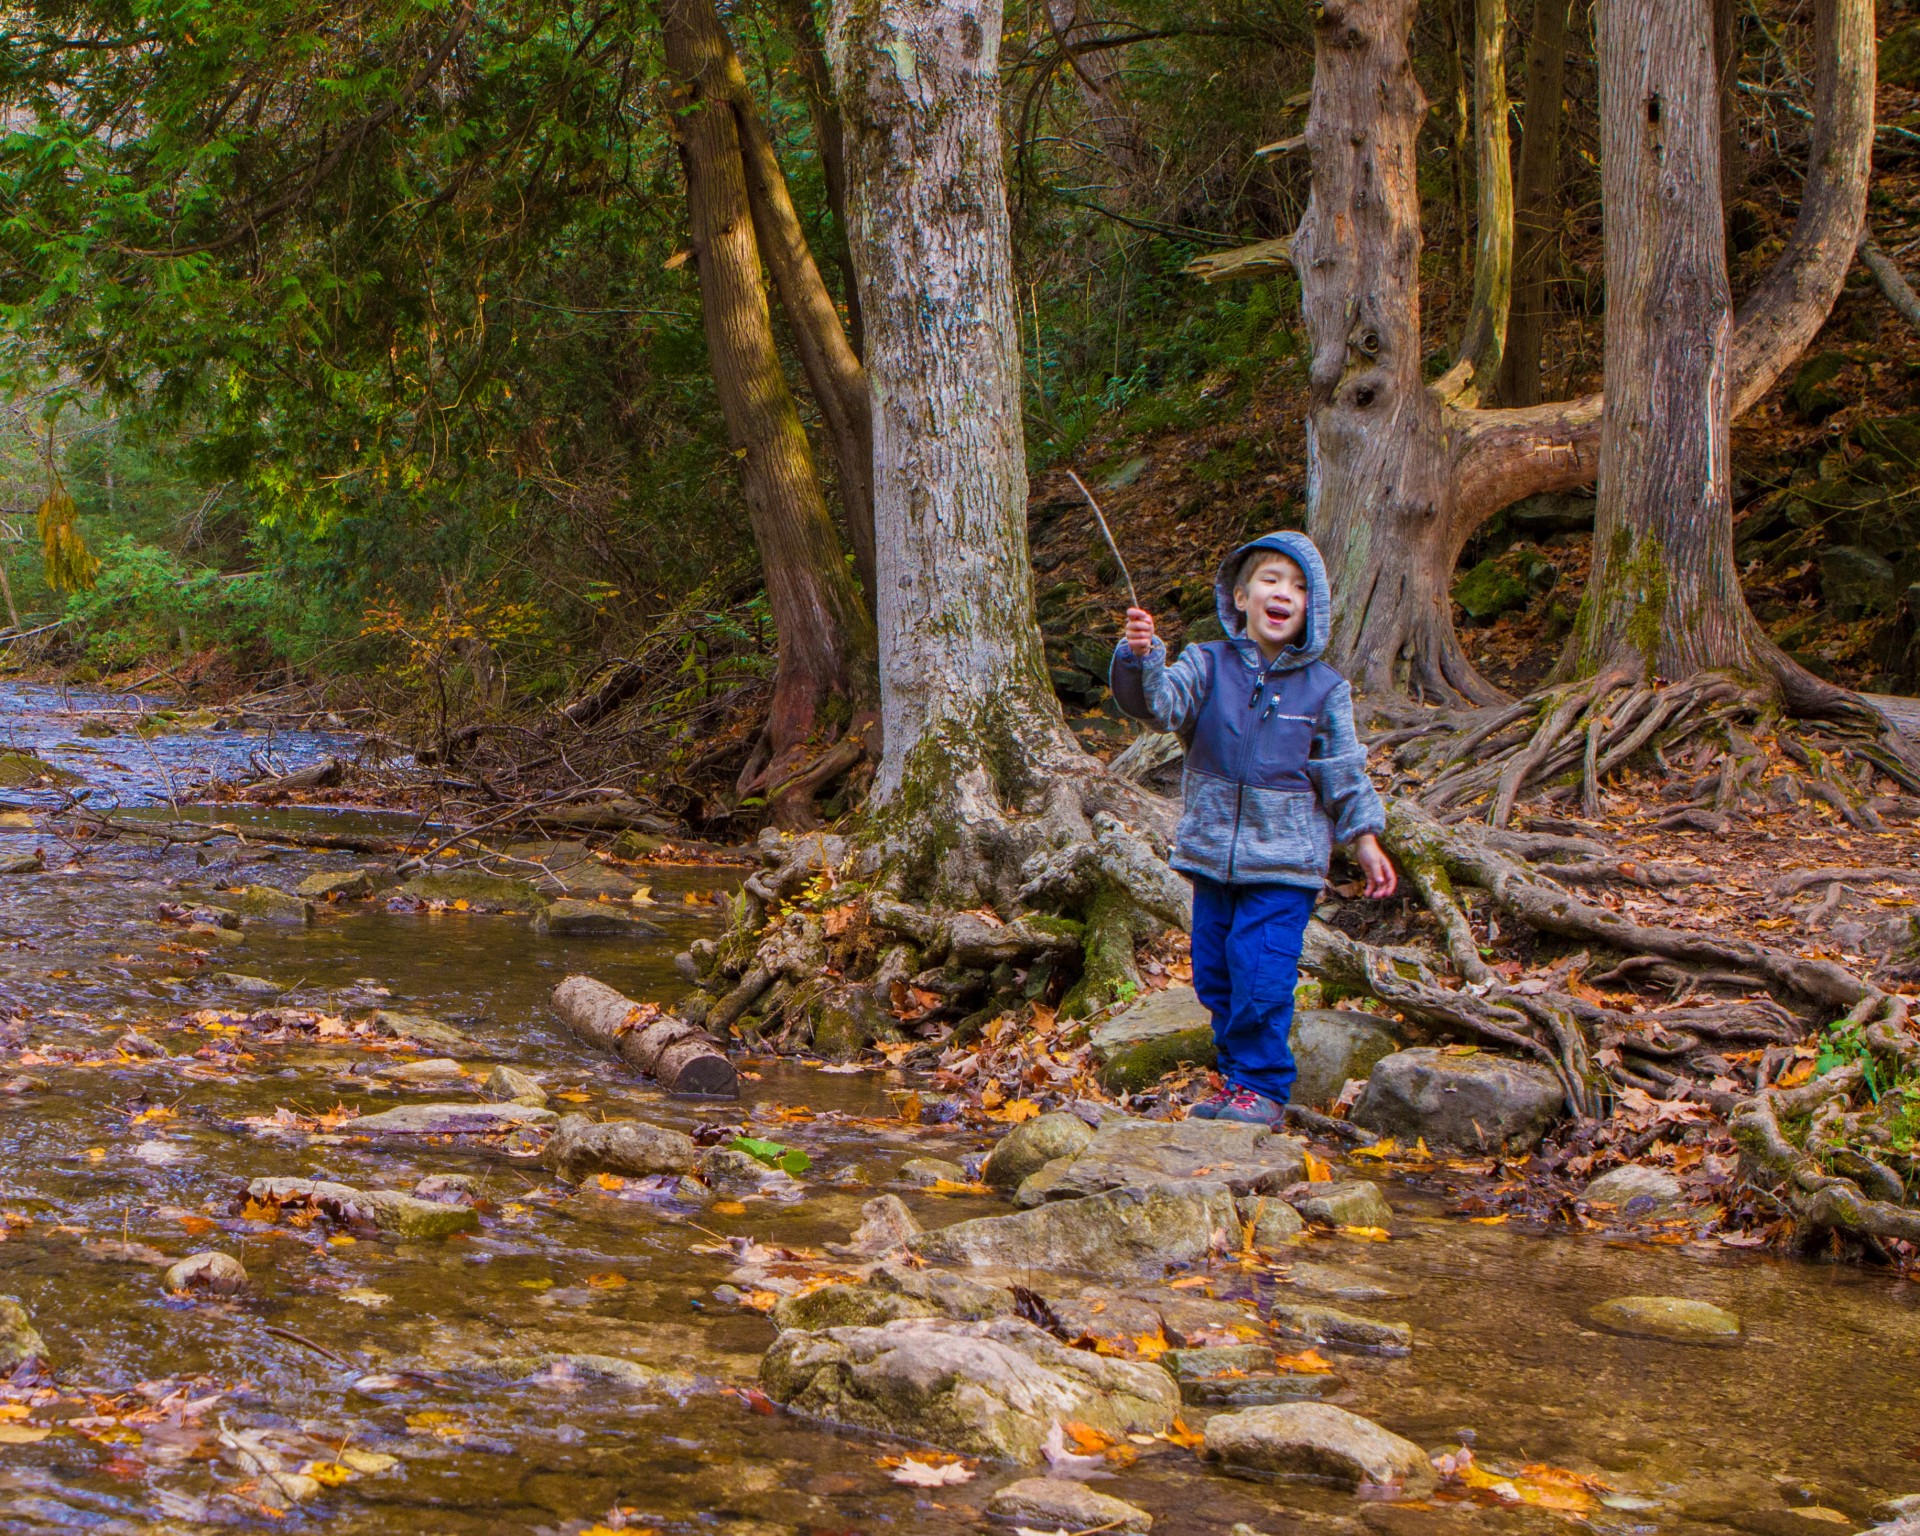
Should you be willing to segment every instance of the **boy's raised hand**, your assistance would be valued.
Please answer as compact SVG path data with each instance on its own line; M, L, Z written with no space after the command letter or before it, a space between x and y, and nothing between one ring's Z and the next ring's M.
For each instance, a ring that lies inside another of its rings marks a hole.
M1151 614L1140 608L1134 607L1127 610L1124 637L1134 655L1143 658L1150 652L1155 635L1155 625Z
M1397 891L1397 871L1374 833L1364 833L1354 841L1352 851L1365 876L1364 896L1371 899L1387 899Z

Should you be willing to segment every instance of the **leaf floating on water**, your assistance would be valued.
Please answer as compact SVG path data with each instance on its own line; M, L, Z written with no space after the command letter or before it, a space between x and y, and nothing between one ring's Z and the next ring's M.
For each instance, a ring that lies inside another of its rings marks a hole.
M888 1475L893 1481L910 1486L929 1488L956 1485L971 1481L977 1473L959 1459L941 1462L930 1459L884 1457L878 1463L888 1470Z
M1277 1357L1275 1367L1278 1372L1293 1374L1332 1374L1333 1366L1316 1350L1311 1348L1295 1354Z
M0 1445L13 1444L35 1444L47 1438L52 1432L51 1426L34 1426L5 1423L0 1423Z
M368 1287L355 1287L339 1293L341 1300L370 1309L377 1309L389 1303L392 1299L390 1295Z

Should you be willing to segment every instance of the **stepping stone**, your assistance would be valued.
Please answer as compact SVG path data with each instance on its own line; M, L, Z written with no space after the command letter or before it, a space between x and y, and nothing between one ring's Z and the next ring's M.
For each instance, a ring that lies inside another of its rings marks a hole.
M1613 1333L1678 1342L1729 1345L1740 1343L1743 1329L1739 1317L1712 1304L1684 1298L1655 1296L1626 1296L1605 1301L1587 1313L1591 1321Z
M1105 1122L1077 1155L1054 1159L1020 1184L1014 1203L1027 1208L1116 1189L1185 1179L1225 1185L1235 1194L1276 1194L1305 1177L1304 1141L1275 1133L1266 1127L1239 1122L1200 1120L1167 1122L1126 1119Z
M1298 1476L1332 1481L1350 1488L1394 1489L1404 1496L1421 1497L1433 1490L1437 1476L1422 1447L1357 1415L1327 1404L1301 1403L1259 1407L1217 1415L1206 1423L1205 1452L1233 1469L1278 1476Z
M986 1508L989 1515L1043 1531L1094 1531L1124 1533L1140 1536L1152 1529L1152 1516L1138 1507L1074 1481L1049 1477L1025 1479L1002 1487L989 1497Z
M403 1106L341 1123L338 1129L344 1135L486 1135L552 1123L559 1118L552 1110L516 1104L447 1102Z

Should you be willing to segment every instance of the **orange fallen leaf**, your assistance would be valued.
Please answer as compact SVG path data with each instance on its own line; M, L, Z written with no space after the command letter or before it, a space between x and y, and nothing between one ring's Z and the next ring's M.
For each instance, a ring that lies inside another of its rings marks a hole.
M1330 1182L1332 1178L1332 1169L1329 1163L1319 1157L1309 1150L1304 1153L1308 1182Z
M744 1203L737 1201L717 1201L710 1207L710 1211L714 1214L733 1216L745 1214L746 1208Z
M770 1290L757 1290L741 1296L740 1304L748 1309L764 1313L771 1312L781 1299L778 1293Z
M601 1189L609 1191L617 1191L625 1188L627 1182L624 1177L604 1172L596 1176L596 1183Z
M602 1290L613 1290L626 1287L628 1282L625 1276L616 1272L599 1272L587 1276L586 1283L591 1288Z
M1187 1426L1181 1418L1176 1416L1168 1430L1156 1437L1186 1449L1199 1450L1204 1444L1204 1436Z

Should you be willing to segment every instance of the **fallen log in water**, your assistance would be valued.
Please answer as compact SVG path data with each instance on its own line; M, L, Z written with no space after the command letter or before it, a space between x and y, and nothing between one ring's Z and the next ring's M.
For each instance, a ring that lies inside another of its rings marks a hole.
M554 990L551 1003L559 1017L584 1041L623 1059L638 1070L654 1077L669 1094L737 1095L738 1074L715 1037L702 1028L660 1011L657 1005L639 1004L591 977L576 974L563 980Z

